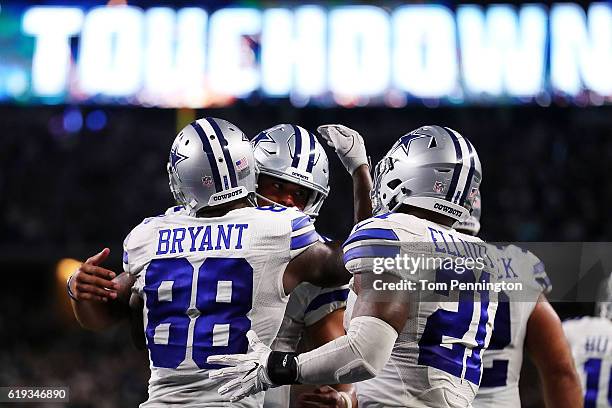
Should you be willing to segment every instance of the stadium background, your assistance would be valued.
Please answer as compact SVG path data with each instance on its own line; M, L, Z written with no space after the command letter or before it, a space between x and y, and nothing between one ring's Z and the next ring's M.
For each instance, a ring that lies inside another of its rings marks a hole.
M295 123L311 130L324 123L342 123L361 132L374 164L400 135L424 124L441 124L458 130L475 144L483 164L483 200L482 237L495 241L612 241L612 228L608 205L612 202L612 186L607 177L612 171L612 106L590 106L560 97L543 107L533 101L482 102L428 107L419 100L399 108L383 106L351 107L310 105L296 108L288 99L268 100L257 93L220 108L162 108L89 102L79 103L3 100L0 106L0 259L4 288L0 301L0 386L67 385L71 388L71 407L106 407L135 406L146 397L147 355L134 349L125 326L98 335L80 330L71 315L65 292L65 275L75 267L64 258L83 260L105 246L112 248L108 266L120 271L121 244L124 236L145 217L162 213L172 202L165 169L169 148L177 130L195 117L214 116L232 121L251 137L263 129L279 123ZM326 147L331 167L331 192L316 223L320 232L343 240L350 230L352 215L350 179L331 150ZM554 305L564 318L592 312L592 304L558 304ZM524 405L534 407L541 404L533 386L524 388ZM534 370L529 367L522 382L534 384ZM76 4L68 2L45 2L56 4Z

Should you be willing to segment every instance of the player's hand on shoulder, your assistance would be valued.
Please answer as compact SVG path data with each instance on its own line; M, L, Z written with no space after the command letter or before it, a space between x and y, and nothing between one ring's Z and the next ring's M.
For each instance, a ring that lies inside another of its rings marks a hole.
M360 165L368 164L367 154L363 137L356 131L343 125L337 124L320 125L317 130L325 140L330 147L334 148L341 161L351 176Z
M346 408L348 407L347 401L340 392L328 385L324 385L315 390L311 393L303 393L298 397L297 406L299 408L315 408L323 407Z
M107 302L108 300L117 298L117 290L120 284L112 281L117 274L111 270L99 266L108 256L110 252L109 248L104 248L103 250L91 257L76 270L69 280L69 288L76 301L85 300Z

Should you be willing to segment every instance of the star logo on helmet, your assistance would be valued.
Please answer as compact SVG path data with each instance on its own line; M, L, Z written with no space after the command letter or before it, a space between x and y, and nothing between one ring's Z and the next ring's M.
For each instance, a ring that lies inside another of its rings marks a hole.
M429 135L424 135L417 133L410 133L403 136L402 136L398 143L403 149L406 155L408 155L410 146L413 141L424 138L431 138L431 136Z
M260 132L252 141L253 148L256 148L260 143L265 142L275 142L269 134L265 132Z
M188 157L178 152L178 145L175 145L172 149L170 153L170 165L172 169L175 173L177 173L177 169L176 167L179 163L188 158Z

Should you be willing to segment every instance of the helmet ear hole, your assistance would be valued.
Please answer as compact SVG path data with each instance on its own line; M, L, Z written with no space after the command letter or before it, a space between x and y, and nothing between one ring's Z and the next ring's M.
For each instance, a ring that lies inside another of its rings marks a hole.
M390 189L394 189L401 184L401 180L399 179L395 179L388 182L387 185Z

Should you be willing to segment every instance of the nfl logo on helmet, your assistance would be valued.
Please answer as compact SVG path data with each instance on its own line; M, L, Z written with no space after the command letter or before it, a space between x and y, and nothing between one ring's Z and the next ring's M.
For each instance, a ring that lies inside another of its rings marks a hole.
M444 190L444 185L442 182L438 181L437 181L434 183L433 190L435 193L442 193Z
M212 187L213 185L213 178L210 176L205 176L202 178L202 182L203 186L208 187Z

